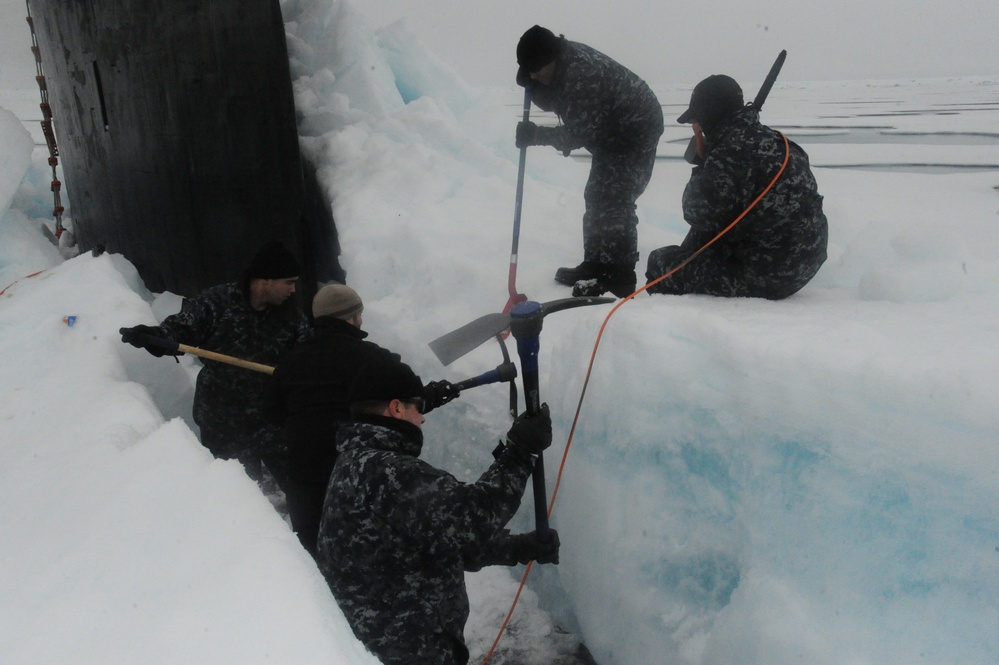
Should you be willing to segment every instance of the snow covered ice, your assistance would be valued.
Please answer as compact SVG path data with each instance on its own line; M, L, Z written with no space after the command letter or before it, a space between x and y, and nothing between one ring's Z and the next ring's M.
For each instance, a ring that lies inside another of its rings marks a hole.
M810 156L830 223L829 260L812 283L788 301L640 295L617 310L603 330L551 521L563 540L559 567L535 567L497 662L548 663L568 649L563 629L583 640L599 665L991 664L999 653L999 409L999 79L776 83L762 118L803 145ZM39 228L52 225L47 156L37 125L37 90L29 76L23 89L0 91L0 517L0 663L375 663L352 635L320 575L284 521L236 462L215 461L199 444L189 415L197 360L156 359L119 341L118 327L160 320L180 307L176 295L148 293L126 256L81 254L50 244ZM365 299L365 326L374 341L400 353L424 379L460 380L494 368L503 358L493 342L443 368L426 343L505 304L518 152L512 143L522 92L468 87L401 23L373 32L349 3L284 3L303 152L316 163L333 205L348 281ZM570 294L551 280L557 266L579 263L585 154L565 159L555 151L532 147L528 155L517 286L542 303ZM600 327L612 309L605 304L547 316L541 336L541 395L552 408L556 442L546 457L551 494ZM466 480L477 478L509 424L506 386L477 387L427 419L425 458ZM684 237L679 198L690 169L681 159L690 129L673 123L696 81L654 84L668 117L655 174L639 204L641 269L649 251ZM520 570L491 569L468 577L473 612L465 632L475 662L482 662L515 595ZM512 526L529 531L534 510L529 495ZM72 224L72 182L64 189Z

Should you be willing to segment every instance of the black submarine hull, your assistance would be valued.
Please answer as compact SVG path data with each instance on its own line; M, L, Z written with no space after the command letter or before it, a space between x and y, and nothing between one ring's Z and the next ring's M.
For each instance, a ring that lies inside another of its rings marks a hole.
M318 279L342 278L329 205L318 196L311 167L302 168L284 28L279 0L32 0L28 4L37 38L77 244L83 252L99 246L124 255L135 265L149 290L191 295L209 286L239 278L256 249L271 238L282 240L303 262L302 291L307 298Z

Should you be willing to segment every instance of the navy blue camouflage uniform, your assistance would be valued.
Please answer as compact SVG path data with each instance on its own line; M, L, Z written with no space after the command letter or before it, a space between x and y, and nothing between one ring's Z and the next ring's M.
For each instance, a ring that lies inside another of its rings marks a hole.
M584 261L632 272L638 259L636 202L648 185L653 171L658 141L664 129L662 108L655 94L641 78L606 55L584 44L561 39L561 47L550 86L530 82L531 100L542 110L555 112L563 123L556 127L538 126L534 144L552 146L568 155L573 149L586 148L592 155L591 169L584 192L585 210L583 220Z
M517 511L534 463L532 457L519 454L509 444L476 483L467 484L417 458L424 442L421 428L400 419L367 415L363 420L341 428L338 435L338 456L330 482L319 539L319 565L356 636L386 665L462 665L469 660L462 633L470 610L463 573L498 564L512 565L518 561L509 544L512 537L503 527Z
M771 191L730 231L670 277L648 289L650 293L677 294L694 293L730 297L786 298L801 289L813 278L827 257L828 225L806 152L789 140L790 155L786 169ZM778 132L760 123L758 110L746 105L730 114L706 136L707 150L703 163L694 167L682 198L683 214L691 228L680 246L662 247L650 253L646 278L651 281L675 268L735 220L764 190L778 172L785 156L785 142Z
M164 319L160 327L167 337L176 342L267 365L276 365L287 351L311 334L307 319L290 298L281 305L258 310L251 308L245 284L233 282L212 287L183 302L181 311ZM281 464L285 456L282 431L266 415L264 402L271 379L269 375L205 358L197 379L192 415L200 430L201 443L220 459L240 459L251 475L259 474L260 460L271 460L270 467Z

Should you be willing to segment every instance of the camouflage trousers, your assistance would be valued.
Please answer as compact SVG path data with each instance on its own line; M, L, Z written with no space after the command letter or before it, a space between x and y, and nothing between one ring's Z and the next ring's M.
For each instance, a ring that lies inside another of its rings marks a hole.
M584 190L585 211L583 217L583 231L584 261L612 265L632 270L639 257L638 249L636 201L649 184L655 163L658 135L648 148L627 152L595 152L592 157L592 163L587 183Z
M695 293L726 297L743 297L755 295L755 291L737 269L716 252L711 252L710 248L664 280L648 289L649 293L680 295L690 293ZM652 281L676 268L693 253L680 246L667 246L652 251L649 256L646 275L647 283Z
M764 269L740 260L723 244L719 243L709 247L669 277L648 289L648 293L680 295L685 294L701 294L725 297L757 297L776 300L788 297L802 288L815 275L822 261L804 262L794 270L768 272ZM712 239L712 235L691 231L680 246L669 246L656 249L649 254L647 266L646 279L650 282L671 271L695 253L699 248Z
M288 458L287 450L277 443L282 439L280 430L273 428L265 428L254 435L223 429L203 421L198 423L199 429L199 438L202 444L206 448L218 459L237 459L243 464L248 476L258 481L263 477L263 464L267 467L279 482L287 476ZM271 442L265 445L260 442L261 437ZM252 445L248 441L256 441Z

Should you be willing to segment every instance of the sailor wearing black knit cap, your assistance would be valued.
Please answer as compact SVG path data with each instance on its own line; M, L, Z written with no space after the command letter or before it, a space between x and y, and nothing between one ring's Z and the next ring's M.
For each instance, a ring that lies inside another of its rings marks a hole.
M293 297L301 267L293 254L280 242L270 241L256 253L240 281L214 286L191 298L186 298L179 313L169 316L158 326L136 326L122 330L122 341L161 357L163 348L146 343L147 335L266 365L275 365L291 348L311 334L307 319L297 307ZM201 443L220 459L240 459L251 478L259 480L263 474L265 464L279 482L286 464L286 451L280 429L265 417L263 404L270 382L270 376L205 358L197 378L193 409L194 420L199 427Z
M583 218L583 261L577 267L561 267L554 276L557 282L574 287L573 296L594 296L608 292L623 298L633 292L636 285L635 265L638 259L636 202L649 183L653 170L658 142L663 130L662 108L654 93L641 78L606 55L586 45L557 37L548 29L535 25L524 33L517 46L517 83L528 89L533 103L543 110L556 113L562 124L555 127L539 126L529 121L519 122L516 133L517 147L549 145L568 155L573 149L584 148L592 154L590 174L584 191L585 212Z
M474 483L466 483L420 459L424 443L424 385L411 368L395 359L379 356L359 370L350 389L351 411L356 421L339 429L338 438L339 455L330 479L319 536L318 564L355 635L386 665L464 665L470 658L462 633L470 611L464 573L488 566L559 562L559 535L551 529L551 539L542 543L533 533L513 535L504 528L516 512L539 454L551 444L552 433L547 404L537 415L517 417L507 434L506 442L494 451L495 460Z

